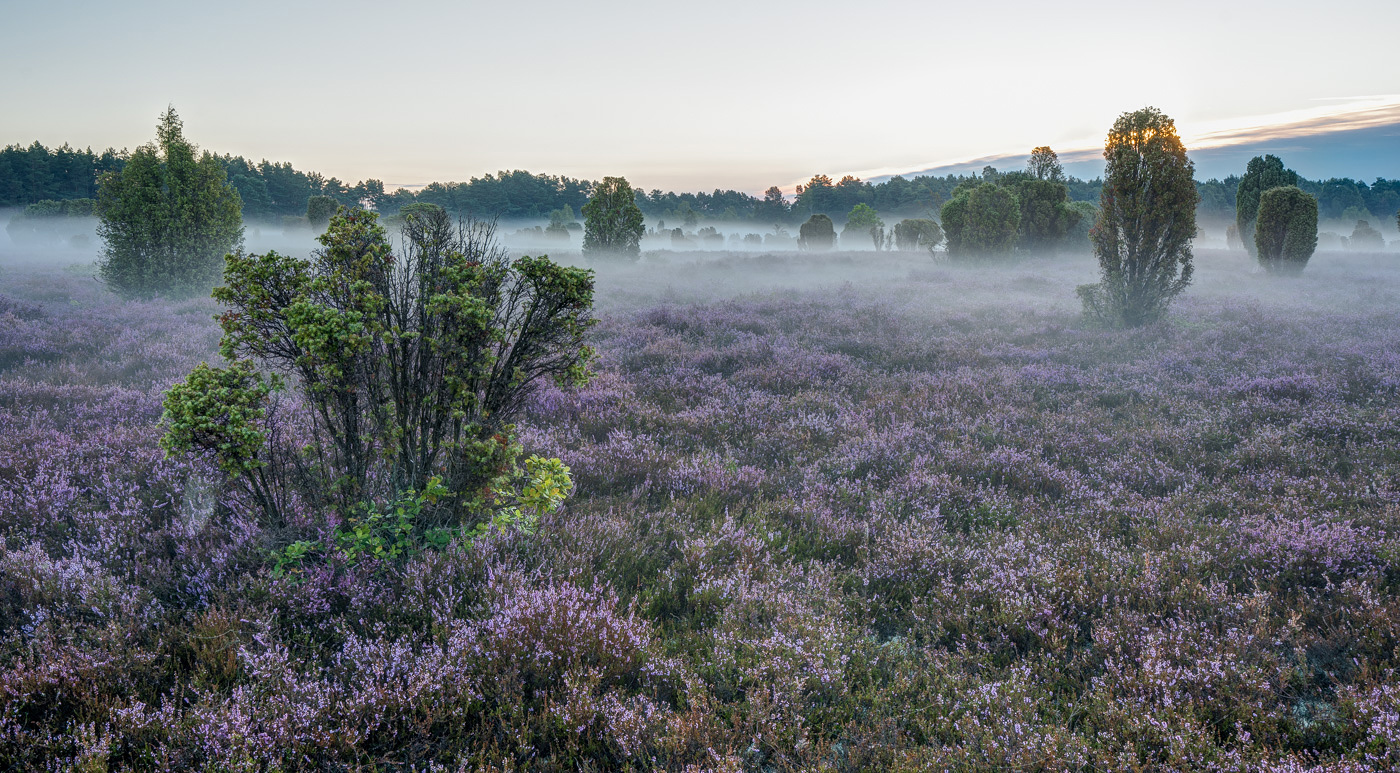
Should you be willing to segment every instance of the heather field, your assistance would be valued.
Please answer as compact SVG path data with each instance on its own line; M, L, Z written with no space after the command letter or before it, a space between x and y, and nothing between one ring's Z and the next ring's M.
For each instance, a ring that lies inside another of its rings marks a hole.
M216 352L215 302L122 302L93 280L90 268L7 262L0 277L0 768L21 770L1064 771L1388 771L1400 763L1400 254L1319 253L1300 279L1265 277L1240 253L1199 250L1196 281L1162 324L1121 332L1085 326L1073 288L1094 278L1092 258L1036 259L985 269L895 253L651 254L635 265L598 264L597 376L586 389L537 393L517 429L527 452L560 457L573 469L576 493L533 534L497 533L405 560L275 574L268 554L295 539L330 539L327 520L311 516L271 533L201 460L165 457L159 446L162 391Z

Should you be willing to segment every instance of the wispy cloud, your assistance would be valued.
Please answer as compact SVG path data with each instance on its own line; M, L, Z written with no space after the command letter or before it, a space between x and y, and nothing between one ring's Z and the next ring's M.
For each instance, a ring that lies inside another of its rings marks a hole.
M1242 124L1236 120L1235 125L1206 130L1183 138L1189 148L1216 148L1263 141L1273 141L1400 124L1400 95L1384 95L1364 98L1353 98L1341 104L1264 117Z
M1274 142L1354 130L1393 126L1400 132L1400 94L1316 98L1309 101L1329 103L1286 112L1235 118L1198 124L1181 138L1189 150L1207 150L1261 142ZM930 170L965 169L1009 164L1029 156L1027 150L970 158L946 159L913 167L872 169L851 173L863 179L879 178L900 174L908 175ZM1102 149L1093 139L1055 149L1063 164L1101 159Z

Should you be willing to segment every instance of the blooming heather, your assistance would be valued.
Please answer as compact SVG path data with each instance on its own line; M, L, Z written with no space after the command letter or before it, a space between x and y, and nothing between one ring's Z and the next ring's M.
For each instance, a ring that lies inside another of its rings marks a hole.
M148 770L1033 770L1390 771L1400 765L1400 270L1372 256L1319 253L1306 286L1264 281L1238 256L1201 250L1195 286L1162 322L1126 331L1084 327L1072 289L1094 274L1089 261L1035 261L987 270L933 265L922 255L862 255L859 275L842 253L612 265L598 275L597 377L583 390L542 389L518 426L525 452L559 457L574 471L577 494L530 535L507 531L388 565L329 563L274 576L267 551L279 541L204 459L167 459L158 447L161 393L217 347L212 302L122 302L67 272L7 269L0 286L0 768ZM289 526L313 541L335 526L311 517Z

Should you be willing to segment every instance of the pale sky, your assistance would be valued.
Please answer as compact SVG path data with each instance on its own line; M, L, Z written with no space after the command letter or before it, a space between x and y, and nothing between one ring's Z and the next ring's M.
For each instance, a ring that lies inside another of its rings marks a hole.
M812 176L925 168L945 161L1100 141L1120 113L1153 104L1174 118L1183 137L1258 126L1262 118L1355 105L1360 98L1400 94L1395 38L1400 32L1400 1L1356 0L1335 11L1314 0L1134 2L735 2L294 2L0 2L0 143L134 147L153 138L157 115L172 103L185 121L186 136L206 149L291 163L350 183L373 176L391 186L466 179L505 168L594 179L619 174L646 189L759 191Z

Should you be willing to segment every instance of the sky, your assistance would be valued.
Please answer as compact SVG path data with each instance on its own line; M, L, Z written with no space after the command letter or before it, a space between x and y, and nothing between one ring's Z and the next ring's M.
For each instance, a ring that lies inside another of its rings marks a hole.
M1277 123L1341 116L1400 102L1400 70L1394 54L1400 7L1396 0L1352 0L1342 11L1293 0L1179 0L1175 2L828 2L824 0L686 3L518 0L511 2L97 2L0 0L0 143L132 148L152 139L157 116L171 103L184 119L186 136L206 149L277 161L351 182L374 177L393 187L465 179L508 168L590 179L620 175L644 189L757 191L802 181L814 174L875 176L1027 151L1038 144L1071 150L1099 145L1118 114L1152 104L1174 118L1184 139L1248 141Z

